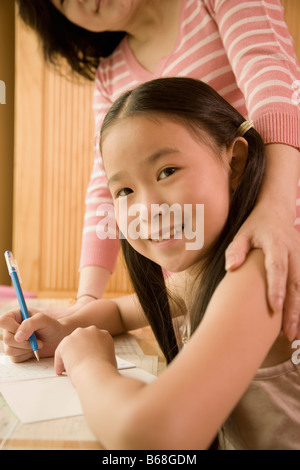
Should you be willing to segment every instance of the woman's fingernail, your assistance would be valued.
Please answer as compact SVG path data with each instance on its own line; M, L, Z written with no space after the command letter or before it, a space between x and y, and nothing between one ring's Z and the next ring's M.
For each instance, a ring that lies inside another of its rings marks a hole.
M281 312L283 308L284 300L284 298L282 297L278 297L278 295L275 299L275 311Z
M234 255L229 255L226 257L225 270L229 270L234 266L236 259Z
M286 329L286 335L289 341L291 342L295 339L297 332L297 323L292 323L288 325Z

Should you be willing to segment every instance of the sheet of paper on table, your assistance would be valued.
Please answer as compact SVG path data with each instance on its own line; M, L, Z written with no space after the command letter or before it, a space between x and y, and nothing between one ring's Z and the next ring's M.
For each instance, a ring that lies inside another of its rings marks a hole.
M8 405L21 422L26 423L48 420L67 417L83 414L81 405L76 391L67 376L59 376L39 379L16 381L12 381L0 384L0 391Z
M12 362L8 356L4 354L0 354L0 384L6 382L34 379L38 379L50 377L57 377L57 376L54 370L54 358L43 358L38 361L35 359L29 360L25 362L16 364ZM118 357L116 357L119 370L136 367L135 364Z
M57 376L54 371L53 362L53 358L41 359L39 363L35 359L19 364L13 364L6 355L0 353L0 391L9 406L12 410L23 423L28 423L72 416L83 414L81 405L76 391L67 376ZM132 363L117 357L118 368L121 374L127 376L137 378L145 382L149 382L156 378L155 376L143 370L138 368Z
M77 393L67 376L58 376L40 379L7 382L0 385L0 391L9 406L22 423L29 423L68 417L75 416L83 414L81 404ZM122 369L120 373L125 376L135 378L145 382L149 383L155 379L153 375L144 370L138 368Z

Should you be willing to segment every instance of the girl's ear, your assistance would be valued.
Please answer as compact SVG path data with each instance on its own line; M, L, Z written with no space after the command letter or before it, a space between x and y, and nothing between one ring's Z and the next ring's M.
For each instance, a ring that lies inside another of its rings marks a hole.
M237 137L232 143L228 149L229 155L228 154L231 171L230 180L230 187L233 192L235 190L239 182L245 166L248 154L248 142L242 137Z

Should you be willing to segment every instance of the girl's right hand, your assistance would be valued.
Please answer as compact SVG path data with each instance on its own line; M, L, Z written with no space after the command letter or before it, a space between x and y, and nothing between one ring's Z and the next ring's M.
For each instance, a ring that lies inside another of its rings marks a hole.
M16 363L25 361L34 357L28 338L35 332L37 339L40 357L49 357L53 356L56 348L60 342L69 332L63 323L36 310L31 309L30 312L31 317L23 321L20 310L13 310L5 314L0 317L0 326L3 330L3 335L4 349L7 355L9 355L12 361Z

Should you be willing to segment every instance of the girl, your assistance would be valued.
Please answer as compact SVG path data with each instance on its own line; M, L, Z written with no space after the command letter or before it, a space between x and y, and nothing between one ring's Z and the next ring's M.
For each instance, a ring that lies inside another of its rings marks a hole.
M226 435L237 448L256 449L290 449L299 447L300 404L298 399L300 388L299 368L291 362L290 343L280 334L282 315L281 311L271 311L268 305L263 254L261 250L251 251L242 267L231 273L226 273L224 267L225 250L254 205L261 185L264 168L264 145L251 122L247 121L208 85L189 78L168 78L145 83L118 99L105 118L101 133L101 149L120 230L129 237L122 240L124 256L137 295L110 300L96 300L72 315L56 320L40 313L21 323L19 311L1 317L0 326L5 328L4 337L7 352L17 362L32 356L27 339L35 330L40 343L40 356L55 354L55 367L58 374L66 370L79 395L88 421L95 434L105 447L121 449L202 449L210 447L223 422ZM169 364L156 381L148 385L136 380L120 376L116 368L112 336L147 324L151 326ZM177 341L172 319L179 316L184 317L182 341ZM205 233L203 246L189 246L201 233ZM197 210L199 204L204 206L204 226ZM177 212L168 219L166 209L177 206ZM245 391L262 363L254 382L255 388ZM164 280L162 269L176 273ZM124 202L128 210L124 218Z
M257 204L228 251L227 268L233 269L242 263L250 247L261 247L264 251L269 283L268 298L273 309L281 309L286 293L284 324L284 331L291 339L296 335L299 315L300 295L299 236L293 227L296 215L296 198L299 173L299 105L292 103L293 86L300 77L291 39L284 21L284 13L279 0L249 2L245 0L101 0L17 0L20 14L24 21L37 31L42 42L46 60L59 63L59 58L64 56L73 70L88 78L95 80L95 93L94 104L97 135L105 114L117 97L124 91L154 78L169 76L188 76L206 81L245 116L249 114L265 143L267 160L266 175ZM99 152L97 139L95 163L87 194L87 207L82 241L81 272L76 304L69 312L75 311L83 304L101 296L116 260L119 244L118 240L98 238L96 229L99 225L98 206L100 198L111 202Z

